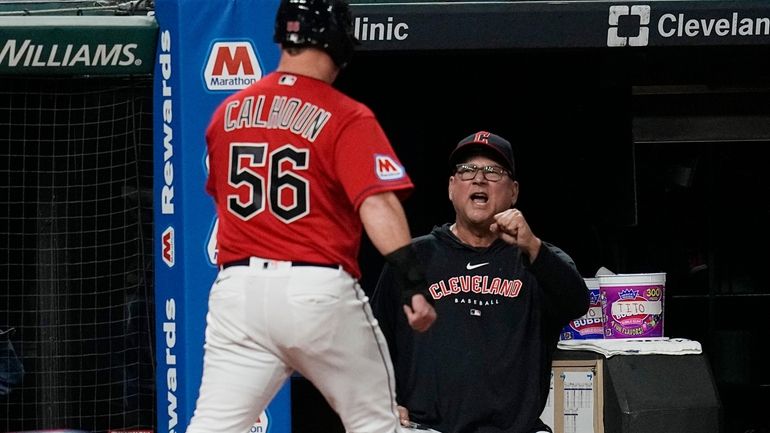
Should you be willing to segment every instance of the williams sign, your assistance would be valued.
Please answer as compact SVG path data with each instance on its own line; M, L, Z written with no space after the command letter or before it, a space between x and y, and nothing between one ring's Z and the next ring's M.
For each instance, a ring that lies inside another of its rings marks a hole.
M59 16L55 17L0 17L0 74L77 75L119 75L150 74L153 70L153 60L157 34L157 25L153 17L101 17L97 20L83 16Z

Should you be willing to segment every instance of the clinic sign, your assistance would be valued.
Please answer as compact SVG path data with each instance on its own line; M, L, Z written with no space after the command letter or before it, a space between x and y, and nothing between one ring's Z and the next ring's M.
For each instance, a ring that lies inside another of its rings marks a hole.
M711 44L718 45L733 40L741 40L756 39L765 41L770 40L770 16L749 15L744 12L726 10L721 13L689 11L665 11L655 14L651 5L614 5L609 7L607 38L607 47L635 46L640 47L651 45L651 40L656 45L666 45L670 43L678 45L698 44L703 45Z
M153 67L154 164L153 185L155 278L157 433L184 433L193 414L201 380L205 326L209 289L216 276L216 221L212 198L205 193L207 170L205 132L212 114L221 101L234 92L260 79L267 69L277 66L279 52L272 40L275 13L279 0L246 0L234 2L213 2L209 0L157 0L155 14L157 39L149 62ZM256 415L253 424L242 433L291 433L290 393L288 382L264 412ZM116 64L127 61L132 48L123 46L120 50L108 47L91 53L113 53ZM17 41L13 53L14 58L24 59Z
M352 2L351 7L354 17L354 30L361 43L359 49L365 51L489 49L523 48L528 49L682 46L749 45L770 44L770 0L713 0L705 1L669 0L614 2L599 0L561 2L430 2Z

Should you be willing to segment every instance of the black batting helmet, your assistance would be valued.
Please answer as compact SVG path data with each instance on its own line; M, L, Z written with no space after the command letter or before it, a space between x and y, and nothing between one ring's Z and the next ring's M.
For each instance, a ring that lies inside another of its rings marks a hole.
M338 67L343 68L350 61L354 47L358 42L354 35L352 18L347 0L282 0L276 14L274 41L285 47L315 47L323 50L328 53Z

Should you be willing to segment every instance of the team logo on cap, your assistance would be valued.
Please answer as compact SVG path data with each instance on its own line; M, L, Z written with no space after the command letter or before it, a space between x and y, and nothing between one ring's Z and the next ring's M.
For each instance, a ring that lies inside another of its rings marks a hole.
M485 131L481 131L477 133L476 133L473 141L475 142L488 144L490 135L490 133Z
M375 155L375 165L377 177L383 180L389 180L404 178L404 170L394 159L386 155Z

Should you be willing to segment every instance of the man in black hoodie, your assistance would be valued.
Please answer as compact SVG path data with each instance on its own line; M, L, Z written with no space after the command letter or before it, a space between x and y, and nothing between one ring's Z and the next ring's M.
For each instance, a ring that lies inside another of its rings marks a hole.
M449 198L456 212L455 222L434 228L431 233L413 240L420 262L425 263L429 291L439 318L427 333L413 333L401 311L400 282L389 265L384 267L371 302L388 343L396 374L397 396L402 424L407 425L410 420L446 433L531 433L552 431L539 419L548 398L552 357L561 327L587 312L589 300L588 290L572 259L560 249L543 241L532 232L521 211L515 208L519 190L511 145L503 137L482 130L460 141L450 157Z

